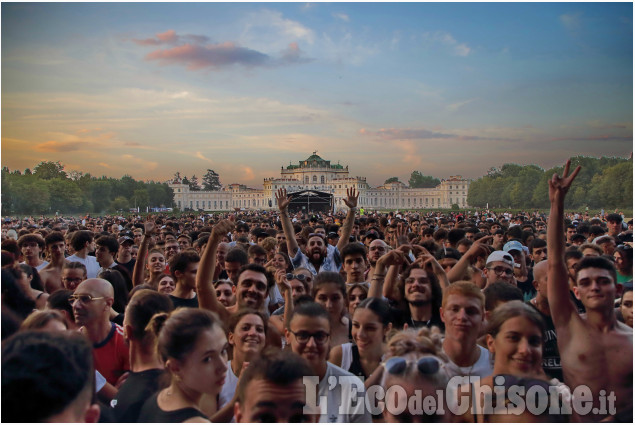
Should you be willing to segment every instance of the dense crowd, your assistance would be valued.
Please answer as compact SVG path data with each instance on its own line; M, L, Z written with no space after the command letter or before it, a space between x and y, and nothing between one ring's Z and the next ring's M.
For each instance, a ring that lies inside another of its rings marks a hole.
M289 211L289 195L282 189L276 193L277 210L208 214L140 216L3 218L2 227L2 420L8 422L420 422L632 421L633 300L632 223L617 212L590 216L588 212L564 214L564 199L580 168L570 172L568 162L562 176L555 175L549 182L550 213L495 214L488 211L442 212L358 212L356 191L350 188L345 199L346 214Z

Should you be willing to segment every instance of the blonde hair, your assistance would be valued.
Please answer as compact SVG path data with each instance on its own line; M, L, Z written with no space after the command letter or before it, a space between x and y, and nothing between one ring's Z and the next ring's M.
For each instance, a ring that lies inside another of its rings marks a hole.
M445 308L449 296L454 295L461 295L467 297L479 299L482 313L485 309L485 297L481 291L482 290L471 281L457 281L448 286L444 291L441 306Z

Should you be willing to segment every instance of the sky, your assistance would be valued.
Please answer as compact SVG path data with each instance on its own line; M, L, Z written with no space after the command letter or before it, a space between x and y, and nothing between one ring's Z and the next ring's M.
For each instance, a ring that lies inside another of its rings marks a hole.
M364 176L372 187L394 176L406 183L413 170L442 179L455 175L475 179L506 163L535 164L547 170L576 155L629 157L633 149L633 4L629 3L41 3L1 3L1 164L12 169L32 168L42 161L60 161L67 171L76 170L96 176L131 176L138 180L166 181L176 173L201 177L208 168L218 172L222 184L239 183L262 188L263 178L280 176L280 167L306 159L314 151L334 164L348 165L351 176Z

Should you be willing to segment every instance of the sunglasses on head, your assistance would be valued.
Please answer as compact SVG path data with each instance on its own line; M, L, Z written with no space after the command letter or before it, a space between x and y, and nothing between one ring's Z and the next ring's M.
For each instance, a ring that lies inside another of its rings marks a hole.
M391 357L383 363L385 369L389 374L398 375L404 373L412 363L416 364L418 370L421 374L430 375L437 373L440 368L440 363L435 357L427 356L414 361L409 361L402 357Z
M296 275L295 275L292 273L287 273L286 276L285 275L287 281L292 281L290 280L296 279L302 282L305 282L307 279L309 277L301 273Z

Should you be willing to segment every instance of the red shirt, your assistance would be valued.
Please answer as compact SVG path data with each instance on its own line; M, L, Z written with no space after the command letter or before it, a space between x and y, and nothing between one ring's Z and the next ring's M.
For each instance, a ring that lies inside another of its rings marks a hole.
M101 342L93 344L93 352L95 369L101 373L109 384L115 385L120 376L125 372L130 370L129 353L129 349L125 342L123 334L123 327L111 322L112 328L105 340Z

